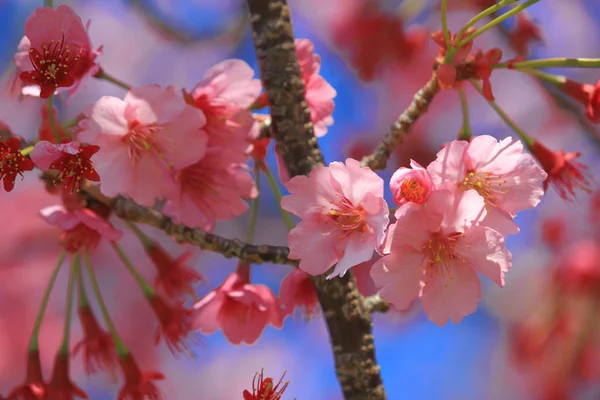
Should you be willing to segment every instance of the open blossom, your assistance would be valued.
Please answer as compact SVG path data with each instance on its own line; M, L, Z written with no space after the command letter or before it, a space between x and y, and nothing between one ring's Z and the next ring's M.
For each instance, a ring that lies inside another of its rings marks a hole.
M504 273L511 267L511 255L506 248L503 236L498 232L488 227L479 225L486 215L485 200L473 190L453 193L444 189L432 192L424 206L416 203L407 203L396 211L397 222L393 224L386 245L386 255L373 266L371 275L383 298L400 310L408 308L415 299L420 298L425 312L430 320L439 325L445 325L449 318L456 324L464 317L474 312L482 296L478 273L486 276L500 286L504 285Z
M333 99L337 94L335 90L319 73L321 62L320 56L314 54L314 45L309 39L296 39L295 42L298 61L301 69L302 77L305 83L305 97L311 112L311 118L314 128L315 136L320 137L325 135L327 131L327 127L333 123L332 113L335 105Z
M93 252L96 248L101 238L104 237L109 240L116 241L121 238L122 232L116 229L104 218L100 216L90 209L78 209L70 211L59 205L45 207L40 212L41 215L47 222L64 230L60 238L60 240L65 249L74 253L81 250L89 252Z
M280 388L282 383L284 374L279 380L276 385L271 377L264 378L264 372L262 369L261 372L255 375L252 384L252 394L247 390L243 390L243 400L280 400L290 381L284 383Z
M151 306L159 321L160 325L155 335L155 340L157 344L163 337L169 349L172 353L190 352L185 340L191 332L191 324L190 322L191 310L187 309L180 303L174 306L168 305L159 295L154 295L148 299Z
M474 190L485 200L487 212L485 224L503 233L514 234L520 231L513 219L515 213L521 210L535 207L539 202L543 194L541 183L546 179L547 175L529 154L523 152L522 143L509 137L499 142L491 136L483 135L472 138L472 142L460 141L453 141L446 145L437 155L437 159L430 164L427 169L436 187L441 189L443 184L453 186L461 190Z
M178 299L188 295L195 296L196 292L194 286L195 283L203 281L202 275L186 265L186 263L193 254L187 252L176 258L174 258L169 254L156 242L152 242L149 246L145 246L145 250L158 272L154 285L157 289L161 289L170 299Z
M318 167L312 170L309 177L299 176L293 178L285 185L291 194L282 198L281 207L303 219L288 235L290 251L289 258L300 260L299 268L312 275L318 275L324 273L337 262L335 269L328 277L343 276L349 268L370 259L375 251L379 251L384 239L385 231L389 222L388 207L383 197L383 180L368 168L360 166L358 161L347 158L346 163L334 162L327 167Z
M106 331L102 329L94 314L92 309L88 306L79 306L78 311L79 318L84 334L84 338L73 347L73 356L81 352L82 356L84 370L87 375L91 375L98 371L112 371L116 368L117 362L117 356L114 342L111 335Z
M422 204L426 201L429 194L433 187L432 181L428 174L427 170L413 160L410 161L411 168L402 167L395 171L390 181L390 186L393 196L394 202L400 206L408 202L412 202Z
M13 190L17 175L23 176L23 172L33 170L34 166L34 163L20 152L20 140L12 136L6 143L0 141L0 179L2 179L5 191L9 192Z
M319 313L319 303L317 294L313 283L309 275L299 269L294 269L283 279L279 291L280 302L285 316L293 314L295 308L303 308L304 315L309 319Z
M50 7L38 7L28 19L25 25L25 37L19 46L22 53L15 56L15 62L21 70L20 78L24 83L38 85L40 89L40 97L45 98L52 96L57 89L62 87L67 88L77 86L84 77L99 70L95 60L100 51L92 51L89 36L80 18L69 6L59 5L55 10Z
M208 147L218 146L235 151L240 158L238 162L245 162L247 158L246 150L249 146L248 138L252 130L258 128L248 108L257 98L261 89L260 79L253 79L254 72L248 64L241 60L225 60L207 71L202 81L198 83L190 93L184 92L184 97L189 104L201 110L206 118L206 124L203 128L208 135Z
M87 118L80 122L79 140L101 146L94 160L95 167L102 178L102 192L110 197L123 193L142 205L153 206L156 199L163 199L177 190L173 169L181 169L193 164L202 158L206 149L207 135L202 129L206 121L202 112L188 105L172 86L163 89L156 85L147 85L134 88L128 92L123 100L108 96L102 97L84 112Z
M275 296L266 285L254 285L249 282L248 271L243 271L250 266L241 263L243 268L228 276L222 284L194 305L194 312L192 316L192 329L199 329L202 333L209 334L214 332L220 328L227 339L233 344L237 345L243 342L250 344L256 342L267 325L270 324L277 328L281 328L283 324L283 316L280 310L280 306Z
M498 48L493 48L484 53L481 49L472 56L474 67L474 79L482 79L482 86L483 96L489 101L494 101L495 99L493 95L490 79L493 70L492 66L500 62L502 55L502 51Z
M98 152L99 147L94 145L82 145L73 141L60 144L54 144L47 141L39 141L31 153L31 158L38 167L43 170L53 169L60 171L55 179L63 181L67 190L73 191L77 191L81 189L85 179L96 182L100 181L100 177L94 168L91 157Z
M544 182L544 189L547 189L548 185L552 184L561 197L568 201L572 200L575 196L575 189L579 189L591 194L591 183L588 177L587 166L576 161L581 153L568 153L561 150L553 152L536 140L529 149L539 162L547 173L547 178Z

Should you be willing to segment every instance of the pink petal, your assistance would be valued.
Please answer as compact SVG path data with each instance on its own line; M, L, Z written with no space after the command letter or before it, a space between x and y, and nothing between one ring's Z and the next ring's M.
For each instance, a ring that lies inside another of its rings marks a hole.
M97 144L98 136L102 134L107 135L114 135L118 137L124 136L128 131L128 122L125 118L126 103L122 100L115 97L108 96L104 96L91 106L85 109L85 113L88 118L81 121L79 125L80 129L78 137L81 141L93 144Z
M116 229L105 219L99 216L91 210L87 209L83 209L79 210L75 210L74 212L81 221L83 223L96 231L106 238L112 241L118 241L122 236L122 232Z
M139 204L147 206L153 206L157 199L163 199L169 197L178 190L178 186L170 169L160 160L151 155L147 155L140 158L134 171L135 177L131 185L124 194L128 195ZM105 179L102 180L104 185Z
M324 273L339 260L334 249L336 245L339 233L332 228L312 220L303 220L293 229L288 233L288 242L290 249L289 259L300 259L300 263L299 267L304 271L312 275L319 275Z
M278 300L273 293L267 286L258 284L259 285L254 285L256 289L258 294L267 308L267 312L269 319L271 325L277 328L281 328L283 325L283 321L282 314L280 311L280 305Z
M476 272L486 276L493 281L500 287L504 287L504 273L510 269L512 260L511 253L506 249L506 245L503 237L500 233L490 228L481 226L477 226L470 229L463 238L460 239L460 246L457 250L467 262Z
M178 92L172 85L164 89L157 85L145 85L132 88L126 95L124 100L128 105L132 106L135 111L134 115L136 120L143 124L156 124L159 126L165 126L177 119L188 106Z
M365 261L370 260L373 256L373 252L376 246L375 241L375 236L370 233L361 233L358 232L350 234L348 238L345 246L343 250L343 254L331 274L327 276L327 280L337 276L342 277L352 267Z
M211 291L193 306L194 309L192 314L191 321L192 329L201 331L202 333L209 334L213 333L220 328L220 323L218 319L219 312L222 306L224 295L215 291Z
M163 130L159 130L154 136L166 159L175 169L181 169L200 161L205 154L208 136L201 128L206 123L206 119L201 111L190 106L186 106L177 118L167 124Z
M376 286L381 289L379 292L383 299L391 303L400 310L407 309L415 299L419 298L422 294L424 285L422 281L424 277L421 265L423 257L420 253L409 247L398 248L396 252L384 257L374 264L371 270L371 276Z
M73 212L68 212L63 206L59 205L53 205L40 210L40 214L47 222L64 230L69 230L75 227L81 222L77 215Z
M438 152L436 160L429 164L427 170L436 187L445 182L459 183L463 181L466 170L464 162L464 154L469 143L465 141L452 141L445 146L440 152Z
M371 193L378 197L383 198L384 186L384 180L369 168L360 166L360 162L354 159L348 158L345 165L339 162L332 162L329 166L332 176L339 184L344 194L353 204L358 205L362 202L366 193Z
M513 235L519 233L520 229L514 220L514 214L511 214L499 208L491 207L487 208L488 213L484 219L481 224L491 228L503 234L509 234Z
M397 223L393 225L393 231L388 233L388 242L385 247L384 252L394 252L397 247L409 246L416 250L420 250L430 237L430 233L438 230L442 221L443 214L439 213L432 213L431 209L425 210L422 205L414 203L406 203L398 209L396 213Z
M467 148L465 155L467 159L467 168L477 170L489 172L498 175L502 175L515 169L523 152L523 146L521 142L508 137L499 142L494 137L485 135L475 136Z
M470 267L466 266L458 262L454 262L451 267L451 275L445 274L438 277L432 282L427 285L421 299L423 309L430 320L440 326L444 326L450 317L453 323L459 323L463 317L471 314L476 311L478 302L482 299L480 281L476 274Z
M306 218L314 214L318 214L322 212L324 207L329 209L329 201L336 199L336 195L331 183L331 175L330 170L326 167L317 167L311 171L310 177L300 176L294 177L286 184L286 188L291 194L282 198L281 204L282 208L302 218Z
M84 49L88 52L91 46L88 36L81 19L69 6L64 5L60 5L55 9L44 7L38 7L31 15L25 23L25 34L31 42L31 47L41 49L42 45L50 43L51 40L57 41L64 37L65 43L70 45L73 51L78 51L78 49L73 49L74 46Z
M241 60L233 59L226 60L216 65L207 71L202 82L200 82L192 92L194 98L207 93L210 97L216 97L223 101L237 106L241 108L247 108L255 101L259 94L261 89L261 84L259 79L252 79L255 73L248 64Z
M31 160L35 163L37 167L44 171L48 170L51 164L61 156L62 154L58 147L50 142L45 141L41 141L36 144L34 148L30 154Z
M252 344L256 342L266 327L269 321L269 313L265 311L261 311L256 307L250 307L246 315L246 323L243 330L243 341L248 344Z
M470 227L477 224L483 220L487 213L484 199L474 190L469 190L464 192L457 192L453 200L449 200L451 209L446 211L442 225L446 232L463 232ZM429 205L429 201L426 203Z

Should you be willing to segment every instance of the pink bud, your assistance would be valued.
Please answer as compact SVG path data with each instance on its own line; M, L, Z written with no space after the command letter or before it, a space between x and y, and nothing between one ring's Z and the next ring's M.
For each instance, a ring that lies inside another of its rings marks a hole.
M390 186L393 196L394 201L400 206L408 202L412 202L422 204L426 201L432 186L432 182L426 170L416 162L411 159L411 168L401 167L394 173L390 181Z

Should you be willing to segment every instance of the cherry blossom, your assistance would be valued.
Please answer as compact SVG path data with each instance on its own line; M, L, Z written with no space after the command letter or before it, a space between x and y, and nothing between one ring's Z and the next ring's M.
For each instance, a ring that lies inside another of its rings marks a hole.
M142 372L132 354L128 353L123 355L119 355L119 362L125 381L123 386L120 390L118 396L118 400L137 400L141 399L154 400L162 400L163 397L160 391L152 381L164 380L164 375L159 372Z
M276 385L271 377L264 378L264 372L262 369L261 372L255 375L252 384L252 394L247 390L243 390L243 400L280 400L289 383L289 381L282 384L283 379L285 372Z
M335 269L328 277L343 276L350 267L371 259L374 251L378 251L383 242L386 228L389 221L388 207L383 197L383 180L368 168L361 167L358 161L347 158L346 163L334 162L327 167L318 167L312 170L309 177L299 176L293 178L285 185L291 194L282 198L281 207L303 219L288 235L290 250L289 258L300 260L299 268L312 275L318 275L324 273L337 262Z
M474 312L481 297L481 288L477 273L487 276L499 286L504 286L504 273L511 267L511 255L506 248L503 236L498 232L488 227L479 225L486 216L485 200L474 190L454 193L444 190L433 191L424 206L416 203L408 203L399 208L396 214L397 221L392 227L386 243L386 255L373 266L371 275L383 298L401 310L408 308L415 299L421 298L423 309L430 320L439 325L445 325L449 317L456 324L464 317Z
M79 123L79 140L100 146L94 164L96 169L102 178L102 192L112 197L121 194L128 195L138 203L149 206L153 205L156 199L162 199L177 191L173 168L181 169L193 164L202 158L206 149L207 135L202 129L206 121L202 112L188 105L172 86L163 89L156 85L149 85L134 88L126 94L124 100L108 96L101 97L98 101L85 110L86 118Z
M0 178L3 182L3 186L5 191L9 192L13 190L17 174L18 175L23 176L23 172L33 170L34 164L31 160L25 157L20 151L20 140L12 136L6 143L0 141Z
M79 306L78 311L79 319L83 328L84 338L73 347L73 355L77 355L80 351L82 355L84 371L87 375L91 375L98 371L108 371L112 372L117 366L117 361L115 345L111 335L106 331L102 329L95 316L91 308L88 304L87 306Z
M453 141L446 145L437 155L437 159L428 166L427 170L437 188L447 185L463 190L475 190L485 201L487 209L485 224L503 233L514 234L520 231L513 219L515 213L521 210L536 207L544 193L540 184L546 179L547 175L529 154L523 152L522 143L509 137L499 142L491 136L484 135L475 137L470 143L465 141Z
M294 313L295 308L303 308L304 314L308 320L320 312L317 294L310 276L300 269L294 269L282 281L279 291L280 302L284 310L284 315L290 315Z
M428 174L427 170L413 160L410 161L411 168L402 167L395 171L390 181L390 186L393 196L394 202L400 206L408 202L414 202L420 204L424 203L433 187L432 181Z
M78 398L89 399L88 395L80 388L72 382L69 376L69 354L63 353L59 351L56 356L54 364L52 377L50 382L47 386L47 392L48 399L56 399L58 400Z

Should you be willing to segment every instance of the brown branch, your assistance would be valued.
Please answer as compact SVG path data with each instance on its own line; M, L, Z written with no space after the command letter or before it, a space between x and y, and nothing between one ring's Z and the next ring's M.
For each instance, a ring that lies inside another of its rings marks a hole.
M427 111L429 105L436 94L441 90L437 80L436 74L433 74L432 78L415 94L410 105L408 107L391 126L388 132L383 140L372 154L364 157L361 161L362 166L367 166L374 170L385 169L387 162L397 145L401 143L405 135L410 132L411 127L415 124L419 117Z
M382 299L379 293L368 297L364 298L365 305L370 312L379 312L384 313L389 311L390 307L389 303Z
M271 131L291 177L298 175L307 175L315 167L323 164L323 158L316 139L310 119L310 112L304 97L305 89L297 59L289 7L285 0L247 0L249 5L255 49L260 69L262 81L269 101L272 120ZM352 274L348 273L344 277L328 280L322 275L313 279L328 327L335 361L337 376L346 400L382 400L386 398L379 367L376 360L371 316L356 288Z

